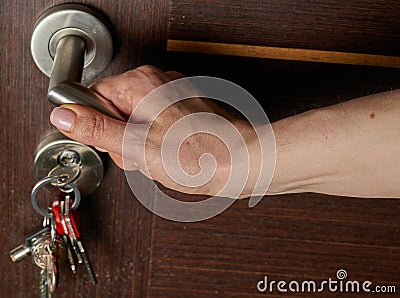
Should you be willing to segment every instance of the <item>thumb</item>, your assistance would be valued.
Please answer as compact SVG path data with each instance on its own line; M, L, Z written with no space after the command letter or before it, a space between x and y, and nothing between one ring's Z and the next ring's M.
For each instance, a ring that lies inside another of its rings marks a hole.
M59 129L61 133L74 140L90 145L102 148L110 152L113 152L119 155L122 155L122 147L124 131L126 126L126 123L113 119L85 106L73 104L68 104L55 108L52 112L50 118L51 123Z

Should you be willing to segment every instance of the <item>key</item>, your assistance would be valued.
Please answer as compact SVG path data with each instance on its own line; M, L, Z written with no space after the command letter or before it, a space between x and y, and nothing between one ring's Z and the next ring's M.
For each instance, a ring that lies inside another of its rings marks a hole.
M61 235L70 237L69 239L79 263L84 263L89 275L91 281L94 285L96 283L96 279L94 273L83 245L80 240L79 221L78 213L73 210L69 210L70 196L66 194L65 200L54 202L52 208L56 224L57 232Z
M55 218L56 227L58 234L63 236L67 241L70 245L74 251L78 261L81 264L83 261L75 241L74 241L72 237L68 231L68 229L67 225L65 221L65 217L63 216L64 212L64 201L57 201L53 202L52 210ZM74 216L74 217L78 218L77 213L73 212ZM67 240L68 236L70 241Z
M46 266L44 269L40 269L39 278L39 285L40 297L47 298L52 297L54 294L57 288L58 284L58 275L56 263L54 259L54 256L50 257L52 258L49 257L46 262Z
M63 240L67 248L67 257L70 265L71 271L72 269L73 274L76 274L76 267L74 259L72 254L71 247L70 242L69 244L68 237L65 235L63 235Z
M50 235L45 235L42 237L37 239L33 246L32 251L33 263L42 269L45 269L47 260L47 255L52 252L50 252L50 241L51 243Z
M60 165L58 165L49 172L48 176L57 176L61 178L57 181L53 182L52 185L61 187L65 185L73 182L79 177L80 173L80 168L78 167L64 167Z
M46 271L47 288L49 293L53 295L55 292L58 286L58 270L57 266L56 257L50 252L46 259L46 266L45 273Z
M80 155L76 151L70 150L63 150L58 158L58 165L48 172L48 176L59 176L61 177L60 181L54 182L53 181L52 185L61 187L73 182L80 176L81 172L81 160Z
M85 266L89 275L90 279L93 284L96 284L96 279L92 268L82 242L80 240L80 234L78 228L77 222L75 222L75 218L70 216L69 203L69 198L71 198L67 195L64 202L65 203L64 216L61 218L65 218L65 221L67 225L67 230L68 234L72 237L73 241L77 244Z
M40 289L41 297L51 297L55 292L57 288L58 284L58 273L56 257L56 250L60 249L59 245L60 243L59 239L54 239L54 246L52 249L51 244L53 240L51 232L36 239L32 247L32 253L33 263L40 268L39 281L39 285Z
M56 232L61 236L66 247L67 251L67 256L70 266L71 269L74 274L76 274L76 267L75 263L71 249L72 247L67 235L65 232L66 226L66 224L64 229L63 222L61 221L60 208L60 202L59 200L55 200L52 205L52 209L55 227ZM76 211L72 210L72 214L76 213L74 212Z
M32 251L32 246L35 241L42 236L47 234L50 233L50 228L51 227L47 226L41 228L34 232L28 235L25 239L24 244L21 245L13 249L9 252L10 259L14 262L19 262L31 255Z
M39 278L39 287L40 297L42 298L46 298L51 297L51 295L48 290L47 283L47 273L45 269L40 269Z
M50 243L50 248L52 252L52 254L56 257L57 261L64 262L66 257L68 257L68 248L67 243L64 242L60 237L56 230L56 226L54 218L54 216L53 215L50 219L50 225L51 229L50 234L51 238ZM72 260L73 262L73 257Z
M49 217L45 217L43 221L44 228L47 228L45 233L44 233L32 240L32 257L34 264L40 268L40 291L43 297L52 297L58 286L58 273L57 260L64 261L65 259L65 247L56 231L54 216Z
M59 235L63 235L65 234L65 230L68 230L68 228L66 224L65 223L65 228L62 221L61 212L61 203L65 205L64 201L55 200L52 205L52 211L53 213L56 226L56 230ZM80 238L79 227L80 223L78 214L76 210L70 210L69 213L70 218L73 218L72 223L75 227L74 228L77 232L76 231L76 235L78 239Z

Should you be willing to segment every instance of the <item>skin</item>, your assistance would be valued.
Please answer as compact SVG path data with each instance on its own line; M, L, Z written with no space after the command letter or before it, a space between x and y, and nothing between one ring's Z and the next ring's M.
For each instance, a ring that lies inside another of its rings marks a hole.
M325 108L315 110L279 121L273 124L278 149L277 164L273 183L269 190L273 193L315 192L342 196L390 198L400 198L399 182L400 168L400 90L395 90L352 100ZM302 169L297 172L292 169Z
M325 108L321 108L271 123L276 141L276 166L272 181L267 192L257 194L266 195L305 192L315 192L343 196L400 198L399 178L400 173L400 90L357 99ZM233 116L209 100L200 97L186 100L173 105L164 111L150 124L148 115L144 113L135 117L135 121L129 125L133 127L129 152L125 152L125 163L122 162L122 144L126 123L109 118L89 108L78 105L65 105L60 108L74 111L74 121L71 128L60 131L68 137L83 143L101 148L106 151L118 166L130 170L139 170L147 176L174 190L192 194L214 195L219 192L229 177L231 162L228 149L223 142L214 136L204 133L192 135L183 142L179 152L179 160L183 170L190 175L196 175L201 171L199 160L202 154L207 152L213 155L217 163L216 171L209 182L199 187L189 187L175 182L166 174L161 157L161 143L169 127L184 116L199 112L208 112L217 114L229 120L242 135L250 157L249 177L239 197L249 197L253 190L260 170L260 146L250 123ZM149 92L168 82L183 77L177 72L164 72L152 66L143 66L123 74L103 79L90 87L99 97L110 101L128 117ZM57 113L52 113L51 120L56 127L59 121ZM238 197L228 191L225 196ZM234 150L244 150L239 146L235 146ZM176 173L180 170L172 168L171 172ZM145 132L150 127L147 139ZM144 148L138 145L145 142ZM216 122L210 125L220 125ZM265 179L266 187L269 181Z

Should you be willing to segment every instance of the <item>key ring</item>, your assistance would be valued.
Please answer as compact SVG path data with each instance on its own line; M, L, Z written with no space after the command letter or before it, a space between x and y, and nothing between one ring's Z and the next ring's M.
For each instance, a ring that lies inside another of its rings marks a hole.
M50 177L45 177L35 184L35 185L32 190L31 195L31 199L32 205L35 211L44 217L51 217L54 215L49 210L41 208L38 204L36 199L37 195L37 194L42 187L60 180L60 176L48 176ZM70 188L73 190L74 194L74 200L72 205L70 209L73 210L77 209L79 207L81 199L81 195L79 189L75 184L71 183L64 185L64 187Z

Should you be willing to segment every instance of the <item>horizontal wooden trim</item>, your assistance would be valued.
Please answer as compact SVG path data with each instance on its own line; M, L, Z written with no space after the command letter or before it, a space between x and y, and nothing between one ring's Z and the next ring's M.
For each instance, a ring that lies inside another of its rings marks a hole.
M366 54L316 50L259 46L236 44L218 43L180 40L168 40L167 47L167 51L209 54L249 57L275 59L313 62L343 64L355 65L376 66L396 68L400 68L400 57L392 56Z

